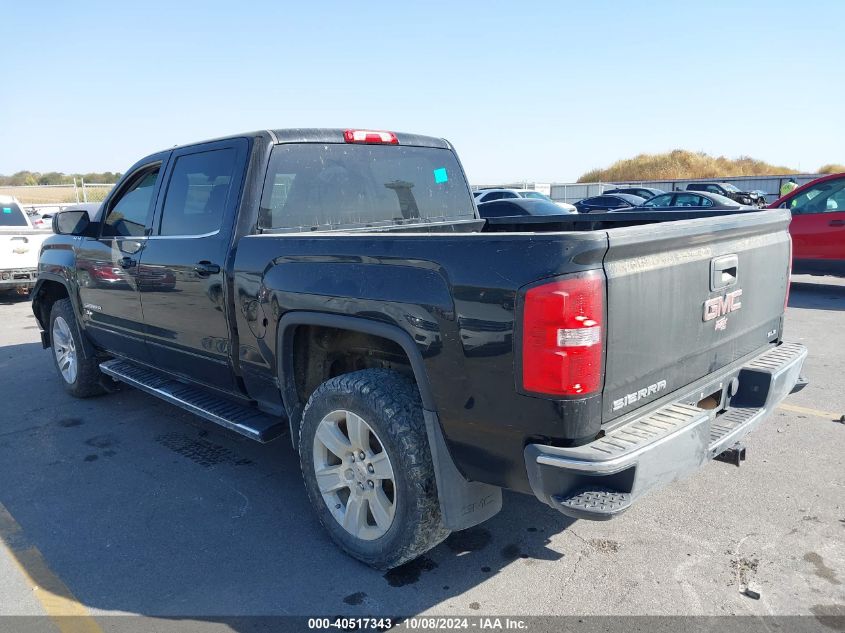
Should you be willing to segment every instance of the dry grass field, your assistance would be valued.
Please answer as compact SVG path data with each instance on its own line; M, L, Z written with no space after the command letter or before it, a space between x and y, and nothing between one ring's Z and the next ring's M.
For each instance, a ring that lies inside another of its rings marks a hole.
M577 182L620 182L646 180L709 178L721 178L735 176L744 176L794 174L799 172L788 167L776 166L748 157L729 159L723 156L714 157L702 152L694 152L683 150L675 150L662 154L641 154L633 158L617 161L607 168L595 169L583 174Z
M45 185L43 186L13 187L0 187L0 194L17 198L20 203L25 205L36 204L61 204L83 202L83 193L81 188L76 189L71 185ZM103 186L85 186L88 202L101 202L111 189L113 185ZM77 191L79 196L77 201Z

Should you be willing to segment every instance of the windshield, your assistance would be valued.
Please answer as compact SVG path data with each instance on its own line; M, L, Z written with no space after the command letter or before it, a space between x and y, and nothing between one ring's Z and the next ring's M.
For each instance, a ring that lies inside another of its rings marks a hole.
M722 186L726 191L734 193L740 192L740 189L739 189L735 186L729 183L724 183Z
M0 226L5 227L29 227L24 213L18 204L13 202L7 203L0 203Z
M475 219L475 211L472 197L454 153L448 149L391 145L325 144L279 144L273 149L262 196L259 222L261 228L291 231L308 231Z

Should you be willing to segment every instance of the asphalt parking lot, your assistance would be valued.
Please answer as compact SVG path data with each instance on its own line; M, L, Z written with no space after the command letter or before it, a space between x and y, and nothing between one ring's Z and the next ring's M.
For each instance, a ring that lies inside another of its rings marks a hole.
M166 618L250 615L541 614L781 614L826 615L845 610L845 425L837 420L845 411L845 280L794 276L785 337L810 347L805 372L811 385L794 396L748 439L748 458L741 468L715 461L686 480L647 497L619 519L604 523L569 520L529 497L506 493L504 511L486 524L452 536L425 557L388 574L376 572L341 554L324 534L308 504L294 454L287 439L261 446L132 389L85 401L75 400L62 391L27 300L0 299L0 546L0 615L33 615L49 613L140 614ZM758 601L741 593L749 585L761 594Z

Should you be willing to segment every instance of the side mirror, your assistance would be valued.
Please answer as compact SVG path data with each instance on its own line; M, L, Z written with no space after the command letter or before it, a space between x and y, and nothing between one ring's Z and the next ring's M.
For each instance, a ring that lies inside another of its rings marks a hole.
M85 234L91 223L87 210L78 209L80 210L72 210L62 211L53 216L52 223L53 230L55 234L81 236Z

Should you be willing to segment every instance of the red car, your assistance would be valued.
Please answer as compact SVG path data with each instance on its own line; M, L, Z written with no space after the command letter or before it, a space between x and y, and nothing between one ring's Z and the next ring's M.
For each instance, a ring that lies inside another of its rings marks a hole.
M793 273L825 275L829 274L845 276L845 173L838 173L820 178L803 185L772 203L768 208L790 208L793 217L790 228L793 244Z

